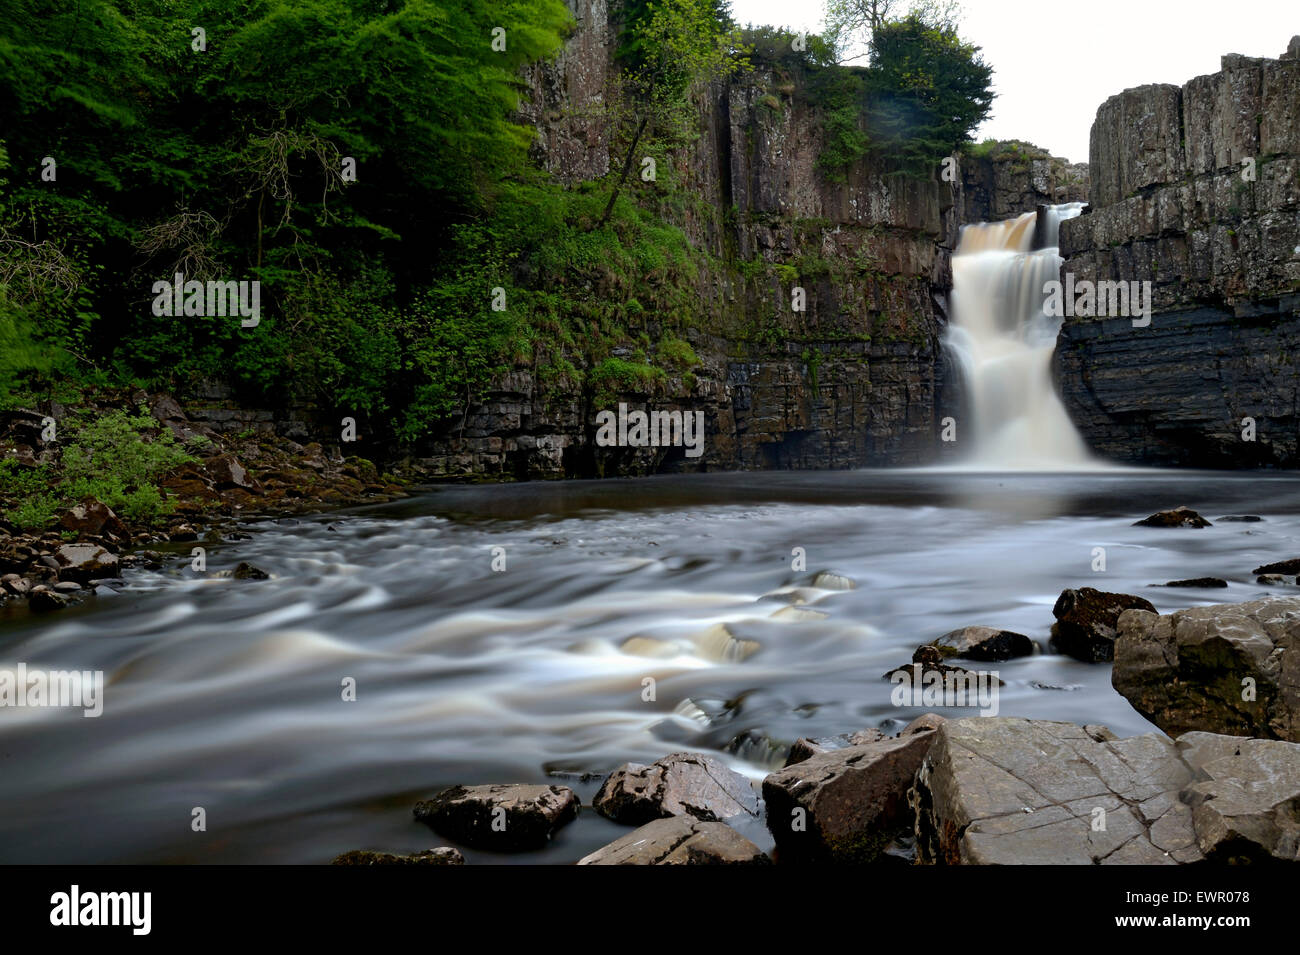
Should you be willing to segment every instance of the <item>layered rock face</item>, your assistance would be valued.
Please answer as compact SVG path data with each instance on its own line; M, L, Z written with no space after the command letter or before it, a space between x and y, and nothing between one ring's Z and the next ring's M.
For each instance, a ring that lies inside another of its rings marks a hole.
M961 191L958 203L958 213L961 223L1001 221L1035 209L1038 205L1088 201L1090 177L1088 164L1082 163L1071 164L1059 157L1050 156L1046 151L1026 143L1004 143L961 164Z
M1061 226L1062 269L1077 280L1152 282L1152 315L1149 325L1135 328L1132 317L1066 317L1055 357L1067 408L1087 440L1102 454L1125 461L1219 467L1294 466L1300 461L1299 374L1296 364L1300 310L1300 59L1290 50L1280 60L1225 55L1220 72L1194 79L1183 86L1155 85L1131 89L1107 100L1099 110L1091 133L1089 210Z
M686 337L701 362L687 375L672 375L654 391L626 392L603 402L570 386L545 384L529 367L518 367L498 378L451 434L422 448L421 464L447 476L568 477L701 469L833 468L926 463L954 448L938 440L940 420L956 406L958 386L939 342L951 280L950 255L963 222L1013 216L1081 188L1081 171L1038 151L965 159L955 182L887 176L868 161L857 162L836 182L817 166L827 135L825 118L799 69L772 64L698 94L699 137L669 155L670 173L686 200L660 209L700 254L697 319ZM539 129L534 151L538 163L565 184L575 185L621 169L625 144L612 144L606 101L620 96L612 50L617 3L573 1L577 30L558 61L529 71L532 96L522 113ZM622 401L632 410L676 409L704 412L706 438L702 456L688 458L680 448L596 448L594 415ZM657 316L643 317L651 341L660 334ZM806 294L806 310L793 309L794 288ZM642 188L633 175L628 190Z

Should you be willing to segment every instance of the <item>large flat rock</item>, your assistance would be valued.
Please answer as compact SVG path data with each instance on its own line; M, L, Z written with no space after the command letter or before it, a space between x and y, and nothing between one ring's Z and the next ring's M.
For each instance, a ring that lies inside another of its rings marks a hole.
M935 864L1173 864L1300 859L1300 825L1293 807L1300 803L1300 744L1199 733L1186 734L1175 743L1159 733L1118 740L1102 728L1012 718L970 719L944 722L921 766L910 799L915 811L918 861Z

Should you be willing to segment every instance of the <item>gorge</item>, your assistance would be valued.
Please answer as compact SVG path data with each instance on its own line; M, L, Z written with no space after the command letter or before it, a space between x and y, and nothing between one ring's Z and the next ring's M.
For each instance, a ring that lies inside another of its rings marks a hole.
M653 177L626 176L643 145L616 56L621 3L567 0L573 25L557 58L529 60L519 77L532 166L500 189L523 215L461 222L440 237L491 253L441 265L452 277L407 303L380 280L334 310L328 269L296 320L338 354L316 390L257 405L231 376L102 386L95 405L72 409L56 387L0 414L0 674L72 675L95 689L92 708L0 704L0 862L98 864L569 864L743 862L1155 864L1295 860L1300 840L1300 556L1300 376L1300 36L1278 60L1227 55L1214 75L1116 93L1098 109L1086 166L1020 141L969 143L929 175L909 174L870 148L837 163L835 82L856 73L790 53L779 30L751 67L690 90L689 125L654 145ZM427 345L388 364L465 368L406 438L363 413L353 377L375 357L342 333L357 314ZM1051 288L1150 282L1149 316L1054 307ZM534 318L480 388L469 369L493 317L517 307ZM978 680L977 707L892 688ZM269 281L254 346L271 350L283 300ZM503 265L491 243L541 227L544 241ZM170 355L152 328L138 347Z

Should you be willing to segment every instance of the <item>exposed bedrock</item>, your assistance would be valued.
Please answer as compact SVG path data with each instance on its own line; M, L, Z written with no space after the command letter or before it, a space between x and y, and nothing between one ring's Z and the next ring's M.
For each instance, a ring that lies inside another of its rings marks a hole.
M1300 798L1300 744L1194 732L1172 741L1159 733L1118 740L1105 728L1011 718L969 718L941 724L918 773L910 796L915 813L918 862L934 864L1165 864L1300 861L1300 826L1294 808Z
M955 181L909 179L864 159L833 176L818 166L828 134L824 110L801 67L755 61L756 70L698 93L699 137L665 158L681 199L660 203L657 213L682 230L700 259L684 333L699 364L613 396L596 394L522 364L500 375L450 432L417 451L423 465L446 476L565 477L689 470L831 468L928 463L957 450L938 438L943 416L957 413L960 387L940 342L951 284L950 256L962 223L1017 215L1055 197L1074 197L1086 189L1086 171L1026 145L962 159ZM609 126L608 98L619 98L613 0L570 0L578 28L557 61L529 70L523 118L537 129L534 158L558 180L576 188L618 170L624 158ZM677 447L598 447L594 415L621 402L633 411L678 409L703 413L706 438L698 458ZM639 335L654 343L683 315L617 314L632 338L613 357L637 362ZM792 309L793 287L805 289L806 311ZM628 190L655 194L634 179ZM653 283L655 276L635 276L633 284Z
M1290 52L1279 59L1224 56L1220 72L1195 78L1182 86L1154 85L1127 90L1107 100L1098 111L1090 139L1090 206L1084 215L1061 224L1062 272L1080 282L1151 282L1151 322L1135 327L1133 314L1067 317L1058 340L1056 364L1067 409L1096 451L1123 461L1214 467L1296 466L1300 461L1300 375L1297 368L1300 307L1300 59Z

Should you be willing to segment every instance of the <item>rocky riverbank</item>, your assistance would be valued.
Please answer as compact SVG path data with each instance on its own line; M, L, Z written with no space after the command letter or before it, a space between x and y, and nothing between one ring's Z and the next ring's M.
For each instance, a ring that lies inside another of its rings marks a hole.
M10 519L0 520L0 602L23 601L32 612L50 612L85 598L102 586L116 586L124 569L136 566L158 567L167 559L194 560L194 550L238 538L240 523L391 500L406 495L406 486L424 477L417 468L402 465L384 473L369 459L345 452L346 444L299 443L268 428L221 432L206 415L191 417L171 395L139 392L105 396L77 412L103 415L126 409L148 417L150 423L133 437L146 445L164 438L186 453L187 461L158 475L152 483L166 503L160 513L136 520L88 494L57 509L51 526L35 529ZM63 472L65 443L59 441L60 425L73 412L56 401L0 413L0 461L6 461L10 481L0 484L0 514L13 515L24 502L25 476L58 476ZM266 576L256 568L244 565L223 573L240 579Z
M948 660L986 666L1044 650L1026 635L988 626L967 626L918 645L912 664L886 674L888 680L927 687L922 706L972 707L993 702L988 712L955 719L928 712L891 736L874 727L848 726L843 734L772 745L785 762L757 785L708 754L678 752L644 765L629 762L608 774L588 807L569 786L505 784L454 786L415 806L414 820L464 847L492 852L524 852L540 849L585 811L627 827L627 834L579 859L579 864L1154 864L1300 862L1300 826L1293 808L1300 799L1300 597L1288 596L1160 613L1143 598L1080 587L1065 589L1054 606L1050 648L1096 666L1112 662L1112 685L1161 731L1121 739L1103 726L1001 716L996 709L997 671L965 669ZM1185 506L1158 512L1133 523L1155 534L1194 534L1214 524ZM339 857L338 864L444 864L464 861L446 848L407 857L365 850ZM1294 588L1300 565L1300 556L1256 567L1261 582ZM766 828L772 850L757 845L755 827ZM1210 587L1215 577L1169 582ZM841 592L853 589L854 581L836 577ZM1251 515L1229 515L1228 522L1253 520ZM950 695L978 690L989 698Z

